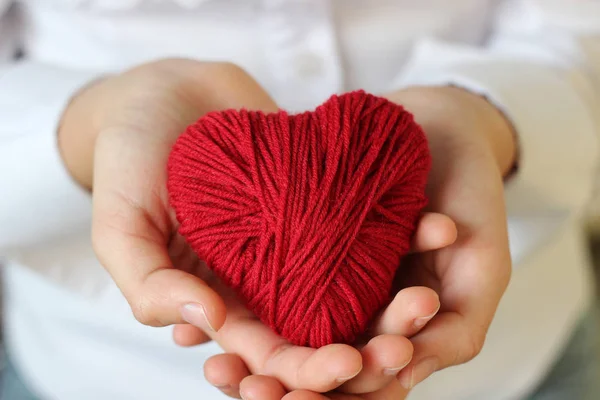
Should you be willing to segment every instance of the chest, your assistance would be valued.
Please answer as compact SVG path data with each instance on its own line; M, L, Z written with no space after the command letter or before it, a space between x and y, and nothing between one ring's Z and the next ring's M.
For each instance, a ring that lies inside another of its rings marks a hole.
M382 91L402 68L420 40L431 38L474 44L482 42L485 37L496 0L328 0L20 0L30 28L25 41L29 55L42 61L79 68L120 68L163 57L188 57L206 60L227 60L242 65L276 96L288 96L291 88L295 98L307 97L306 105L322 100L324 96L344 89L363 88L373 91Z

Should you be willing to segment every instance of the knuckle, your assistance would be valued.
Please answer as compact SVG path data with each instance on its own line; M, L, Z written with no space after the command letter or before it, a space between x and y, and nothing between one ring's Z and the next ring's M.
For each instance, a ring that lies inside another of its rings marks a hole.
M153 304L154 303L144 296L141 296L136 299L129 301L131 309L136 320L142 324L147 326L158 327L162 325L156 317L156 315Z
M481 330L476 331L466 336L465 342L463 346L463 350L460 358L459 363L465 363L470 361L477 357L481 352L483 348L485 341L485 331Z
M271 374L276 373L279 369L278 365L281 357L285 354L286 350L294 347L286 341L281 340L276 342L268 348L266 352L265 352L259 365L258 372L265 374ZM299 368L296 372L296 377L300 370Z

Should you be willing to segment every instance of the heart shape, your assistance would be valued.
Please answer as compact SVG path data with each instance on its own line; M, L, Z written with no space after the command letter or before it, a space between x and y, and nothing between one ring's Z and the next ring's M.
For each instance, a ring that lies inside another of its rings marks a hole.
M383 98L357 91L331 98L312 112L290 115L283 111L270 114L244 110L229 110L207 114L180 136L171 152L168 167L168 191L180 226L179 230L194 250L223 281L232 288L261 321L294 344L318 347L333 343L350 343L365 330L377 311L389 301L391 285L402 256L408 252L420 213L426 204L425 187L431 162L426 137L409 112Z

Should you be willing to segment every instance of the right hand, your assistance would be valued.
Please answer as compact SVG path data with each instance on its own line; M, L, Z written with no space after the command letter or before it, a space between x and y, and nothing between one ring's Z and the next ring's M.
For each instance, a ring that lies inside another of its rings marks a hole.
M166 167L169 154L175 141L188 125L210 111L242 108L272 112L277 111L277 106L261 87L244 71L230 64L197 62L188 60L165 60L141 66L117 76L107 78L91 85L76 96L65 113L59 135L60 146L66 166L81 185L93 190L93 214L92 241L97 257L110 274L128 302L137 320L148 326L176 325L175 338L180 344L193 344L205 340L207 334L226 350L240 355L252 372L269 374L294 386L326 390L336 384L336 378L353 374L361 368L361 354L351 346L335 345L317 350L291 345L264 325L238 300L233 291L223 285L214 277L177 232L178 224L168 201Z
M152 326L192 323L208 331L221 329L226 317L226 307L221 297L201 279L203 269L191 250L177 233L178 224L168 201L166 167L168 156L174 142L187 126L209 111L242 107L273 111L278 107L262 88L240 68L227 63L205 63L174 58L150 63L93 83L74 98L64 115L59 134L59 141L65 164L75 179L83 186L93 190L93 245L98 257L126 298L135 316L141 323Z

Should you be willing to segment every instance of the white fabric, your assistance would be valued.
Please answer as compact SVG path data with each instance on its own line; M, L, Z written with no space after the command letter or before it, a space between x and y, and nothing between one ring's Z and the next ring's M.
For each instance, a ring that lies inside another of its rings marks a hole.
M518 129L521 148L521 169L507 187L511 244L516 271L480 357L468 364L439 373L413 391L411 400L519 399L536 385L560 351L579 316L590 302L589 267L578 222L595 180L600 84L600 2L589 0L249 0L26 0L9 9L12 0L0 0L0 153L0 254L4 259L5 334L12 357L26 380L45 399L75 400L136 399L224 399L202 379L202 361L218 350L214 344L179 350L171 341L170 330L144 327L134 321L124 299L94 257L89 239L90 197L71 181L61 162L56 143L56 129L63 111L74 92L99 74L119 70L154 58L184 56L207 60L228 60L243 65L273 94L280 105L294 111L313 107L331 94L357 88L381 92L413 84L456 84L487 96L505 112ZM18 43L26 57L18 63L11 60Z

